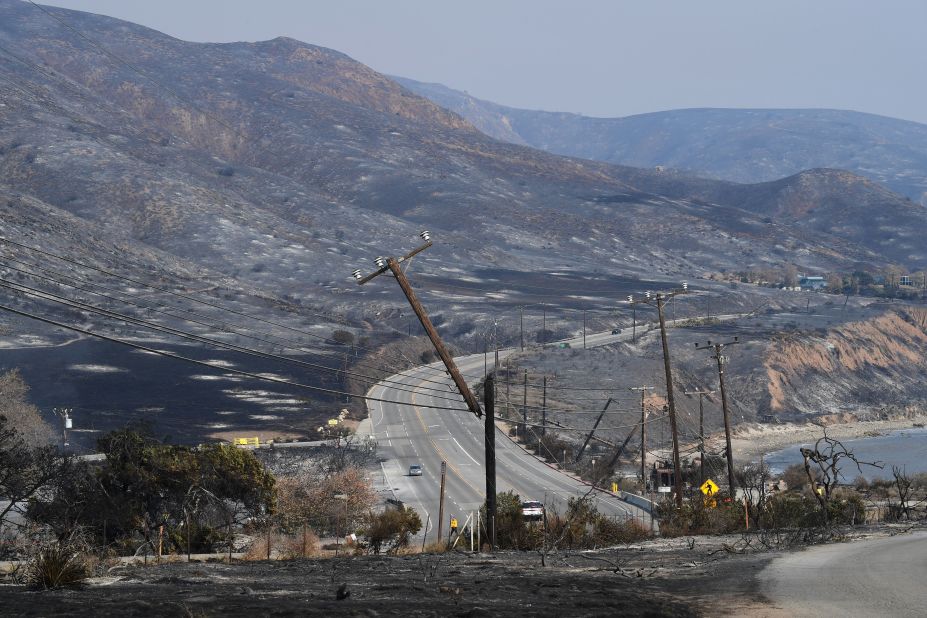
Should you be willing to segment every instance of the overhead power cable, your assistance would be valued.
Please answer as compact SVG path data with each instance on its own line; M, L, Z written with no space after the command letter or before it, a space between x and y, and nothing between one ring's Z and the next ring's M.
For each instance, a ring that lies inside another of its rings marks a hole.
M17 315L96 338L136 349L153 354L211 368L226 373L232 373L257 380L280 384L334 395L352 397L363 400L399 405L458 412L465 412L464 408L404 402L387 399L354 394L339 390L305 384L217 365L169 352L152 348L60 322L5 305L0 304L0 310L4 310Z
M282 356L224 342L155 323L72 300L27 286L0 278L0 287L12 289L31 296L45 299L77 309L120 320L156 331L171 334L186 339L253 356L281 361L302 366L365 379L372 383L381 382L390 383L395 390L413 393L420 392L413 388L404 388L407 384L388 379L380 380L374 377ZM450 401L457 401L457 399L443 396L446 392L441 395L429 394L432 398Z
M55 259L59 260L77 267L95 271L113 278L160 292L228 313L269 325L274 326L331 344L345 347L344 343L252 314L225 307L220 304L197 298L193 296L172 290L125 275L121 275L103 268L93 266L68 257L17 242L0 235L0 242L5 243ZM444 386L444 382L423 378L423 380ZM365 349L360 346L354 346L358 349ZM379 371L386 371L381 368L375 368Z

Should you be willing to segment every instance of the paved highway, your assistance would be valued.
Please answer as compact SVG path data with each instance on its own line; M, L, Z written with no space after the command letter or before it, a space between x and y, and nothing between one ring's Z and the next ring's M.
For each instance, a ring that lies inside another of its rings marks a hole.
M762 590L772 605L784 615L816 617L829 616L854 617L891 616L924 616L927 611L927 558L927 533L921 532L884 538L814 547L798 553L788 554L774 560L760 575Z
M391 383L379 383L370 389L367 396L404 402L408 406L368 401L372 434L378 442L378 450L384 457L383 470L395 496L418 511L424 520L429 519L435 526L438 512L441 461L447 461L445 523L453 516L463 524L468 514L478 510L485 500L484 447L484 422L468 411L449 377L433 370L444 366L438 362L427 367L414 368L390 377ZM539 500L563 514L569 497L586 495L591 487L527 453L496 429L497 492L513 490L524 500ZM644 525L650 525L645 512L605 491L597 490L591 494L601 512L613 516L642 518ZM479 354L454 359L471 385L483 378L484 356ZM606 344L631 337L629 332L616 335L601 333L586 336L587 347ZM423 476L408 477L409 466L414 463L423 464ZM446 401L431 389L442 387L428 380L439 380L446 385ZM456 407L460 410L437 410L419 407L423 404ZM396 382L401 382L417 392L395 390ZM573 346L582 346L582 338L567 341ZM500 350L500 359L510 354L514 350Z

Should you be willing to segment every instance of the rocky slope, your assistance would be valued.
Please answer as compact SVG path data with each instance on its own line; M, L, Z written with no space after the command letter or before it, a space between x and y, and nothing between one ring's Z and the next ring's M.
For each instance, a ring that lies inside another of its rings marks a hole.
M741 270L789 262L808 269L839 270L906 260L920 265L918 254L863 234L795 224L787 186L745 186L563 157L491 139L464 120L338 52L284 38L255 43L193 44L115 19L10 0L0 2L0 236L67 257L68 263L0 241L4 278L100 305L100 296L68 286L76 279L117 289L119 298L158 297L159 307L191 304L143 290L125 276L199 295L237 315L208 306L204 326L110 299L109 308L257 346L244 335L272 331L262 347L277 352L282 338L290 353L321 355L327 364L343 368L345 350L330 341L333 330L346 328L359 336L408 329L406 302L385 279L358 289L349 274L380 254L397 254L414 246L421 227L432 229L436 246L415 259L413 273L438 327L465 350L480 346L505 310L510 324L518 305L545 303L611 310L625 294L675 284L717 270ZM218 431L236 418L283 432L303 432L342 404L325 397L313 398L309 417L293 392L227 385L214 401L198 401L196 431ZM901 198L855 179L839 177L804 194L820 215L851 184L865 211L887 217L914 235L927 227L927 219ZM124 335L143 336L132 326L2 290L2 303ZM160 390L131 386L147 398L169 398L170 427L185 428L183 396L162 385L200 377L186 370L162 381ZM65 335L7 315L0 324L14 331L8 346L29 345L34 331L47 336L43 343L59 343ZM332 387L337 377L314 371L281 370L241 359L239 366ZM75 380L74 399L99 404L87 394L125 387L123 372L107 380ZM151 405L125 399L134 417L149 418ZM95 425L102 429L122 419L116 409ZM42 406L57 405L51 385L33 390L48 395ZM117 369L138 366L125 359L109 363ZM226 407L247 398L252 410ZM379 366L377 376L398 366L395 362ZM53 269L55 280L48 280L36 269ZM735 305L749 304L751 294L742 293ZM158 335L157 345L177 342ZM37 375L47 365L33 362Z
M682 109L617 118L592 118L574 114L515 109L478 99L438 84L429 84L403 78L394 78L407 88L464 117L483 132L499 139L546 150L554 153L638 167L664 166L684 170L696 175L746 183L770 181L805 170L820 167L846 169L884 184L893 190L927 206L927 125L854 111L815 109Z

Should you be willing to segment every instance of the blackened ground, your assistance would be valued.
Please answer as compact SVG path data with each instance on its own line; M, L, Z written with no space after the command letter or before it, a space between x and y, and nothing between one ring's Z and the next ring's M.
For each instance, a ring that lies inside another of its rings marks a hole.
M758 601L755 575L773 554L737 554L738 537L698 538L694 540L661 540L616 549L587 552L561 552L547 556L547 566L542 568L540 553L455 554L390 557L374 556L289 561L224 563L175 563L152 566L118 567L78 588L38 592L15 585L0 586L0 604L5 615L30 616L280 616L284 615L411 616L684 616L746 613ZM342 584L350 595L341 601L335 598Z

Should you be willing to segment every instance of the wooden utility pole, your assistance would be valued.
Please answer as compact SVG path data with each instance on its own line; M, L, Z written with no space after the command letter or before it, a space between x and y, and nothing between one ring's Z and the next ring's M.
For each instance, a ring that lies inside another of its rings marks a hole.
M522 414L523 416L523 425L522 432L525 437L527 437L526 433L527 431L527 403L528 381L528 372L526 368L524 371L524 379L523 402ZM528 440L525 440L526 445Z
M486 484L487 523L487 536L491 550L495 549L496 541L495 523L496 519L496 485L495 426L494 393L495 372L487 376L484 386L485 424L485 436L484 440L485 452Z
M699 395L699 442L700 464L700 470L699 475L700 481L700 485L704 483L705 479L704 469L705 455L704 425L703 402L704 397L714 394L714 390L704 390L700 391L685 391L686 395Z
M646 468L646 416L645 401L646 391L655 389L651 386L641 386L639 387L630 387L629 391L640 391L641 395L641 419L640 423L641 431L641 470L642 492L646 492L647 485Z
M722 343L716 343L708 342L704 345L696 344L697 349L708 349L714 351L713 357L717 362L720 392L722 403L723 418L725 429L727 469L729 480L729 490L732 500L735 494L736 484L734 472L729 413L724 380L724 368L725 358L722 352L726 346L738 344L739 340L738 337L734 337L733 341Z
M586 309L583 309L583 349L586 349L586 328L587 324L586 317Z
M664 312L664 308L666 297L662 294L657 294L656 299L663 351L666 382L666 389L673 446L674 484L677 508L681 509L683 505L682 486L682 471L679 450L679 444L671 367Z
M520 348L523 352L525 346L524 345L524 307L520 307Z
M629 295L628 297L628 301L632 306L632 343L636 343L636 304L633 299L633 296Z
M575 458L573 463L578 463L592 438L596 429L600 423L608 407L614 400L610 397L607 401L601 412L599 414L592 428Z
M441 465L440 487L439 502L438 531L438 535L437 537L440 541L443 537L444 510L445 498L446 468L446 462L442 460Z
M542 345L546 345L546 305L542 310L542 316L543 314L542 323Z
M542 402L542 419L541 436L546 436L547 412L546 400L547 396L547 376L544 376L543 379Z
M416 295L400 265L419 253L432 246L428 232L422 232L421 236L426 242L406 255L400 258L377 258L376 263L379 268L369 275L362 277L359 270L354 270L354 276L357 281L358 285L362 285L389 270L394 276L446 368L454 383L467 405L470 411L478 417L482 417L482 411L478 402L466 383Z

